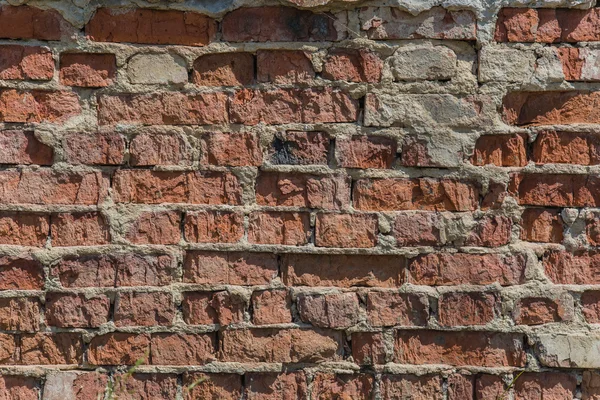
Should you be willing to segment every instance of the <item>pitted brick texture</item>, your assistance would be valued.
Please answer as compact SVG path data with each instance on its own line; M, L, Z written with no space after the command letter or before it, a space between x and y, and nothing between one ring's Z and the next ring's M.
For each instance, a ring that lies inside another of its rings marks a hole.
M64 2L20 0L0 3L0 400L107 400L112 387L116 398L150 400L349 400L544 400L600 399L600 117L600 7L590 0L455 2L333 0Z

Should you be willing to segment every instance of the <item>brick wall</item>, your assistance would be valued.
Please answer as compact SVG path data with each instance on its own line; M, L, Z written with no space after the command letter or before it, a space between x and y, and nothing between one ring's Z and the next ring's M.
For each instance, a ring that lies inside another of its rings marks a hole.
M124 1L99 9L94 1L1 1L0 7L0 400L99 400L114 388L119 399L374 400L599 400L600 396L600 66L600 9L586 1L558 0L535 9L526 1L389 2L344 0L260 2ZM127 368L137 363L134 375L126 375Z

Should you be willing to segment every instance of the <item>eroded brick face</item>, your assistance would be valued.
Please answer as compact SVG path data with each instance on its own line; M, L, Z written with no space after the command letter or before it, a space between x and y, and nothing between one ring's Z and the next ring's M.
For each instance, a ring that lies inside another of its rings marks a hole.
M56 2L13 0L0 5L0 207L0 400L196 399L253 400L600 400L600 67L600 5L590 1L516 2L406 2L353 0Z

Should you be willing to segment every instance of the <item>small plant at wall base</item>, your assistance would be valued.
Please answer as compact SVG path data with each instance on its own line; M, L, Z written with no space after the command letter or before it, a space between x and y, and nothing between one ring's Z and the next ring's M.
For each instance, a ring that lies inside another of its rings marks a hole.
M118 400L118 394L124 390L123 385L129 379L130 379L139 367L141 365L145 362L149 355L147 351L144 356L138 359L131 368L129 368L125 374L120 376L115 376L114 380L109 380L106 387L105 396L99 395L97 400Z
M512 380L510 383L501 395L497 396L496 400L508 400L508 397L507 397L510 390L514 385L519 378L525 371L520 371Z
M147 359L149 355L147 351L144 356L138 359L131 368L129 368L125 374L119 376L115 376L114 381L109 380L105 389L105 394L99 394L97 400L119 400L119 395L124 393L126 382L135 374L138 369ZM201 377L183 388L187 392L192 391L196 386L208 379L205 377ZM136 394L133 392L126 392L129 394Z

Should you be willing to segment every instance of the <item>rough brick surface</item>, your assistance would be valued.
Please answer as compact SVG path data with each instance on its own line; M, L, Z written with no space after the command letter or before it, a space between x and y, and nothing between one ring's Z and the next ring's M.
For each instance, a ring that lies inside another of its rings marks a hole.
M0 51L3 55L3 59L0 63L0 78L6 80L51 80L54 74L54 63L51 52L47 48L39 47L29 47L13 45L0 46Z
M481 293L475 292L473 293L451 293L443 294L438 301L439 317L440 324L445 326L476 325L484 325L493 321L497 312L498 304L497 296L492 293Z
M110 299L104 295L100 295L86 298L84 295L75 295L55 293L51 293L46 298L46 317L47 323L51 326L70 328L95 328L109 321Z
M88 23L85 29L91 40L107 42L123 42L157 44L177 44L193 46L205 46L212 40L216 30L216 21L204 15L192 12L170 11L164 11L145 9L127 11L99 8Z
M268 50L261 50L257 52L257 80L260 82L268 82L285 84L296 83L306 83L311 81L316 75L310 58L310 54L302 51Z
M0 219L0 400L96 400L111 394L118 399L374 400L600 399L600 173L600 4L590 0L506 1L265 0L163 1L7 0L0 8Z
M94 134L89 135L78 133L69 134L64 136L64 154L65 158L69 163L76 164L103 165L120 165L123 161L125 150L125 141L123 137L117 133L113 132L99 132Z
M225 53L223 54L210 54L202 56L196 59L194 63L193 78L193 82L200 86L239 86L252 84L254 80L254 57L249 53Z
M335 20L330 19L327 15L320 14L288 7L255 7L242 10L236 10L226 15L222 23L223 38L227 41L238 42L295 41L321 41L337 39L337 31L334 25ZM269 26L270 30L265 30L264 26Z
M114 54L74 53L65 53L61 55L60 74L60 79L62 84L70 86L87 87L100 87L109 86L115 78L116 72L116 62Z

